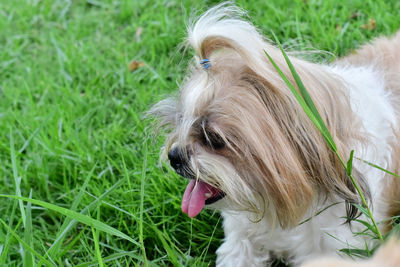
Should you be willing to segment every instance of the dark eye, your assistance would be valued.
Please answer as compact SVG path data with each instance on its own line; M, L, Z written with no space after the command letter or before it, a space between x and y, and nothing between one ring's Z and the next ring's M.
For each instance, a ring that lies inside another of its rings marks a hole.
M225 147L225 143L222 137L216 133L212 132L205 132L203 138L202 137L203 144L207 146L217 150Z

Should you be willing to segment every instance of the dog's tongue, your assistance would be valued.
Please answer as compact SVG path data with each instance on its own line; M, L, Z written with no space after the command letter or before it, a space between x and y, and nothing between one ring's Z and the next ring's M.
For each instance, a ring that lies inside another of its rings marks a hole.
M216 189L210 185L201 181L191 180L190 181L184 193L182 201L182 211L192 218L196 216L204 208L206 199L210 198L215 193Z

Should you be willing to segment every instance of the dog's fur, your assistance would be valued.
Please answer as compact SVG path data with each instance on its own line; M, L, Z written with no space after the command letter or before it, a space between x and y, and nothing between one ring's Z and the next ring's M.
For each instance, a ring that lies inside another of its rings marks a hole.
M374 242L364 236L354 236L352 232L363 230L362 224L345 222L359 215L352 203L360 203L359 196L341 164L267 58L264 51L268 52L287 77L293 77L280 51L266 40L253 25L242 19L244 12L230 4L220 4L207 12L189 27L187 42L196 52L178 97L161 101L152 108L151 113L159 118L160 126L166 126L171 130L166 142L165 155L174 149L179 151L183 167L178 171L185 176L204 182L225 193L225 197L210 206L219 209L224 219L225 240L217 252L217 266L258 266L267 264L272 256L284 258L296 265L313 256L332 254L345 247L365 248L365 241L371 248ZM396 172L400 170L400 154L398 121L400 109L400 33L391 38L383 38L330 65L315 64L291 56L291 60L327 126L343 158L347 159L351 150L355 149L355 156ZM353 174L369 201L376 220L380 221L400 212L400 181L355 159ZM198 61L209 58L211 66L204 70ZM329 206L320 215L314 215Z
M331 258L325 258L313 260L301 265L301 267L400 267L400 242L395 239L391 239L382 247L376 252L372 259L356 261Z

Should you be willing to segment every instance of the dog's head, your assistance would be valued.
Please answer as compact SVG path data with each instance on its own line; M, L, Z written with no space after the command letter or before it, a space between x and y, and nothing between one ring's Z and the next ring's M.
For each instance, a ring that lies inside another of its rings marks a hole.
M164 100L154 106L150 112L159 118L160 125L170 127L171 131L166 141L165 155L176 172L190 180L182 201L182 210L192 217L197 215L204 206L224 198L223 209L244 210L277 219L282 227L295 225L316 198L338 195L349 201L357 201L355 191L339 162L326 145L323 138L304 112L265 55L265 49L271 55L287 76L291 77L280 51L268 43L250 23L241 19L242 11L233 6L221 5L208 11L189 29L188 43L196 52L178 97ZM329 89L343 85L328 76L322 67L293 58L293 62L332 133L340 149L346 154L345 141L353 137L349 126L352 119L346 95L340 89L333 91Z

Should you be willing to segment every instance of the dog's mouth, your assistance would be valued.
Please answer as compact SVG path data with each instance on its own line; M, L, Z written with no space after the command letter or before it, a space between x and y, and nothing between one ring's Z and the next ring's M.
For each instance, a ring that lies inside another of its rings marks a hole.
M191 179L184 193L182 200L182 211L192 218L201 212L205 205L211 204L221 199L225 196L224 192L202 181L198 180Z

